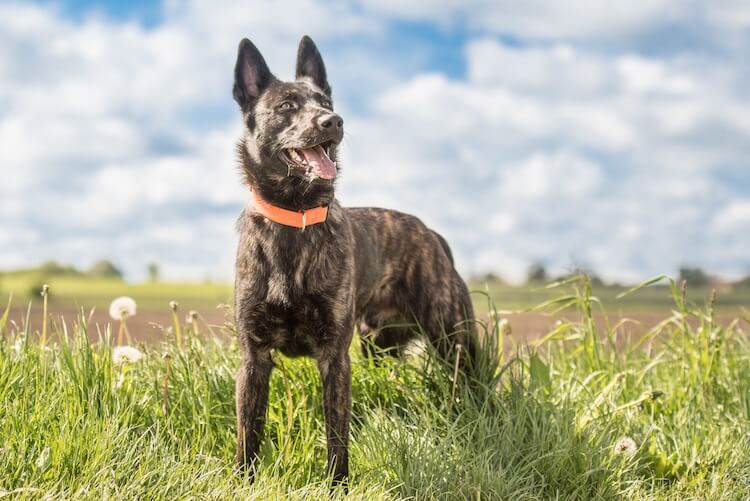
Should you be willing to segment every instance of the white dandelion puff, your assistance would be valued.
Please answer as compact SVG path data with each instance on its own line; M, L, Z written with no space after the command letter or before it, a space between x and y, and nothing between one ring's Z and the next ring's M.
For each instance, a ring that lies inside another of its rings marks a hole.
M136 303L133 298L126 296L121 296L113 300L110 305L109 310L110 317L114 320L120 320L124 317L133 317L136 313Z
M632 457L636 454L638 447L636 443L632 438L626 436L621 438L615 443L614 448L614 454L623 456L628 458Z
M194 310L191 310L185 318L185 322L188 323L193 323L197 322L198 316L198 312Z
M51 450L49 446L46 446L42 451L36 461L36 466L41 472L45 471L48 467L50 463L51 455Z
M134 363L139 361L144 357L144 353L134 347L130 346L115 346L112 351L112 359L115 364Z

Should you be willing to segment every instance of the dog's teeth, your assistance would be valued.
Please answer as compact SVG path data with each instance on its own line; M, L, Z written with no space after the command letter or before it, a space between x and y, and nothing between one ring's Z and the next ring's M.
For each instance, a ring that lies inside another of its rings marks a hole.
M295 161L302 162L303 159L295 149L289 149L291 158L295 160Z

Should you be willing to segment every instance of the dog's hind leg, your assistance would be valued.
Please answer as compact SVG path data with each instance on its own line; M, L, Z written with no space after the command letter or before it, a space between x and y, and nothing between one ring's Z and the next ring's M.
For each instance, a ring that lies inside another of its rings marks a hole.
M270 350L250 351L245 356L237 377L236 389L237 423L237 443L236 460L239 467L244 470L253 466L257 458L262 437L269 392L269 381L273 365ZM251 468L249 474L252 481L254 473Z
M413 325L408 325L402 320L395 318L391 322L383 323L377 327L372 328L367 324L363 322L360 326L361 345L363 356L367 358L371 358L376 361L384 354L399 358L403 353L403 348L415 337L416 333Z
M363 358L371 358L375 359L377 352L376 346L374 340L376 334L376 330L372 328L364 320L359 323L358 330L360 341L360 347Z
M454 361L456 356L460 356L461 367L465 367L476 359L477 351L476 327L474 323L473 308L465 285L458 278L451 288L451 292L442 304L430 305L415 313L416 320L429 341L443 359L447 361ZM458 354L460 344L461 355Z

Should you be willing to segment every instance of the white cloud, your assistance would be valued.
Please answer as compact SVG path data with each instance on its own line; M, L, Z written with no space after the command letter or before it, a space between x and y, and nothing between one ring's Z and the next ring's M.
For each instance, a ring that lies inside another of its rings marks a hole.
M366 124L348 124L361 143L383 145L378 150L352 149L348 163L358 170L343 183L352 191L367 190L375 200L397 193L412 194L393 201L397 207L423 215L426 221L444 231L456 248L457 260L465 271L482 271L496 254L496 267L510 277L522 278L524 269L507 268L541 260L560 271L575 265L589 266L611 279L632 280L673 270L681 262L703 263L719 271L737 275L748 262L737 257L731 267L721 262L705 232L724 200L738 197L750 190L744 120L737 120L747 103L721 69L728 63L719 60L708 65L702 56L656 59L625 52L614 56L571 46L509 47L489 38L467 45L468 80L453 80L441 75L420 75L391 88L377 101L376 114ZM728 184L717 174L723 170L743 177L746 183ZM750 232L736 232L732 237L750 246ZM459 209L450 202L463 200ZM720 141L708 139L721 133Z
M744 0L724 0L708 2L697 0L679 2L671 0L638 0L626 2L593 2L586 0L528 0L521 2L510 0L444 0L437 2L426 0L415 0L408 2L397 0L363 0L362 4L372 12L393 18L435 22L447 29L465 24L481 31L510 35L525 40L554 40L562 38L575 41L591 40L618 44L628 44L642 35L660 29L674 32L676 27L687 27L694 30L702 29L704 36L707 30L713 30L710 35L724 38L725 44L742 37L739 31L750 26L750 10Z
M550 155L538 153L533 154L518 165L512 165L505 168L501 175L500 195L503 199L522 202L547 197L554 199L584 199L592 195L601 183L602 176L600 167L589 160L577 154L563 151Z
M750 200L738 200L730 203L715 214L712 224L721 230L727 230L733 232L746 232L750 227Z
M240 127L229 92L236 47L241 36L252 36L279 77L290 77L298 36L309 32L323 47L336 96L346 96L354 86L371 99L360 103L342 102L347 129L340 197L346 204L386 206L415 213L449 238L462 272L482 272L490 267L513 279L522 279L529 262L542 260L559 272L573 264L589 265L609 278L632 280L667 271L684 262L704 264L729 275L747 272L750 235L747 211L750 108L747 98L750 68L744 61L746 8L737 2L693 3L688 10L671 1L592 5L588 2L444 2L439 10L430 2L363 1L361 5L300 0L285 8L241 4L168 1L162 23L152 29L91 15L78 23L64 18L53 6L0 4L0 221L0 268L37 262L52 257L84 267L100 257L112 257L137 279L151 260L160 261L165 277L230 278L234 249L234 220L247 196L237 172L233 146ZM388 36L391 19L436 22L447 32L458 26L484 34L465 44L466 78L431 72L400 73L413 53L383 53L376 42ZM638 45L667 25L702 34L709 46L645 54ZM497 34L522 41L518 45L500 43Z
M234 147L240 128L231 98L232 70L239 39L250 34L272 64L285 58L287 64L278 68L279 77L288 77L293 71L296 45L302 33L324 33L329 38L355 33L375 33L381 24L367 21L345 2L323 8L314 1L300 0L288 9L253 9L230 2L221 8L201 2L168 2L164 9L165 22L152 29L91 15L78 22L67 19L53 6L10 3L0 5L0 147L1 155L0 218L28 231L3 234L13 252L3 254L0 268L54 258L84 266L90 261L113 253L135 277L143 273L132 256L155 251L160 262L178 262L183 252L195 259L199 270L191 275L216 274L215 265L234 253L226 238L205 244L205 248L169 249L149 231L152 223L161 228L195 224L201 234L214 233L200 227L202 212L219 213L221 222L230 234L248 190L240 184ZM217 124L206 127L190 114L216 116L215 110L222 110ZM130 253L119 252L123 234L134 236L127 243ZM230 279L231 271L224 267L219 276Z

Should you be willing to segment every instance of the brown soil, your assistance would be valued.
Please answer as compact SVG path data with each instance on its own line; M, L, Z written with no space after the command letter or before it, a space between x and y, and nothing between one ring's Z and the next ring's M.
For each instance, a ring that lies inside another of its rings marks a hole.
M127 328L132 337L134 342L151 343L164 339L164 329L172 325L172 317L170 312L139 311L137 315L127 320ZM114 337L118 335L119 321L113 321L109 316L108 312L96 310L91 314L88 332L92 340L98 339L99 333L103 334L109 324ZM201 332L208 332L207 323L218 335L223 330L226 335L226 329L224 329L226 310L215 309L199 313L198 325ZM73 307L55 305L49 309L50 317L50 325L61 325L61 319L65 320L69 333L80 316L80 311ZM29 331L38 335L42 327L42 306L35 305L31 310ZM27 313L27 309L11 309L9 321L13 320L18 327L24 325ZM188 312L178 311L178 316L182 325L185 324ZM85 316L89 317L91 312L87 311Z
M577 317L575 313L563 314L552 316L540 313L525 313L505 315L511 326L513 339L518 343L540 338L550 332L561 317L574 321ZM151 343L161 341L164 337L163 329L172 325L172 318L169 312L142 311L128 321L127 327L135 342ZM642 312L626 316L633 321L623 327L620 333L626 335L640 335L667 317L668 313ZM200 312L199 328L201 332L208 332L206 324L211 325L215 334L232 335L225 325L229 313L223 309L214 309ZM95 311L91 317L89 332L92 341L98 338L97 324L102 334L110 324L114 336L118 331L118 321L112 321L106 311ZM74 322L81 312L72 307L56 305L50 308L50 324L59 324L64 317L70 331ZM40 305L31 308L30 321L30 332L37 334L41 329L42 310ZM16 308L11 310L9 321L13 321L19 328L23 325L27 310ZM722 325L728 325L735 317L725 314L720 314L718 320ZM622 316L611 315L608 322L613 326L621 320ZM605 326L602 315L595 315L595 322L601 327ZM179 311L180 322L185 323L187 312ZM691 320L691 324L696 325L697 321Z

